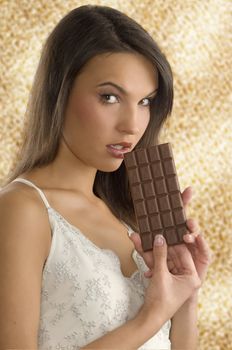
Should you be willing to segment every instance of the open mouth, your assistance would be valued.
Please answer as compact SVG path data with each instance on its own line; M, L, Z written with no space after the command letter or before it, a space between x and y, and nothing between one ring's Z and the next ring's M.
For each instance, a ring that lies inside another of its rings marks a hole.
M109 153L117 158L123 158L123 154L128 152L132 150L131 149L132 144L126 143L121 143L119 144L111 144L106 146L107 149Z

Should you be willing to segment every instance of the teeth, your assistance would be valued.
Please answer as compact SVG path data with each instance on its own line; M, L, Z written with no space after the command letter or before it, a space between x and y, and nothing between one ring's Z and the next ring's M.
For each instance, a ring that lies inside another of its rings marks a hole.
M122 145L111 145L112 148L120 150L124 148Z

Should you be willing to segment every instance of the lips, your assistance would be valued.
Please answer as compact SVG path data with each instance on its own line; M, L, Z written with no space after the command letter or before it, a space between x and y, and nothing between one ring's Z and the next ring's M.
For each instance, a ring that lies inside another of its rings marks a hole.
M106 147L109 153L115 157L116 158L124 159L123 158L123 154L128 152L130 151L132 147L132 143L124 142L118 142L120 143L110 144L106 146Z

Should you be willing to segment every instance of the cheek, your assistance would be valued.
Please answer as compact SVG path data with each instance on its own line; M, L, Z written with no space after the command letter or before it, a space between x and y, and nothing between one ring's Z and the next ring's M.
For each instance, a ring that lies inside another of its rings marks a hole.
M98 103L100 102L96 102L91 105L89 105L81 111L78 117L79 121L80 129L85 130L90 136L90 138L92 134L94 138L101 138L105 134L110 133L115 126L117 122L117 114L109 107L103 106Z
M149 111L145 113L144 114L140 120L140 126L139 124L140 128L139 128L143 134L147 128L149 124L150 118L150 113Z
M82 101L76 101L74 108L72 110L72 127L79 129L82 133L86 128L86 130L91 131L94 127L96 132L97 131L96 129L99 124L101 124L101 119L104 119L103 118L95 103L89 99L86 102L83 98Z
M93 112L94 110L91 104L92 103L87 103L84 101L81 102L83 103L77 103L76 114L77 120L82 124L88 123L93 120L94 122L94 115L93 117L94 112Z

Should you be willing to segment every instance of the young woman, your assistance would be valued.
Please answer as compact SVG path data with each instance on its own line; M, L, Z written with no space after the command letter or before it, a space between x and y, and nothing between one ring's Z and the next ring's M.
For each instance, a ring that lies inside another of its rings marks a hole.
M0 194L0 274L1 278L0 317L0 349L7 349L127 349L196 349L197 339L196 311L198 290L204 280L210 259L209 248L194 219L187 220L190 233L185 236L186 244L168 248L162 236L156 236L153 251L144 253L141 248L123 157L124 153L136 148L153 145L158 142L158 135L162 125L172 110L173 90L171 69L165 57L150 36L140 25L115 9L98 6L83 6L72 11L57 24L45 43L28 106L25 139L17 166ZM186 207L191 199L191 187L181 194Z

